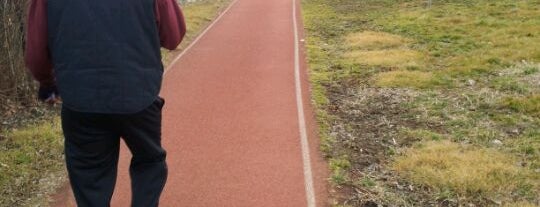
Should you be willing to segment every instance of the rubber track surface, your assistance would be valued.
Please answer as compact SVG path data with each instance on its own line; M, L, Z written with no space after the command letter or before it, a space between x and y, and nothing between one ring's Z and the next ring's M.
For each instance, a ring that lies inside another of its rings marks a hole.
M283 207L308 207L306 193L295 88L295 45L293 21L293 0L238 0L178 61L171 66L165 77L162 95L166 100L163 124L163 143L168 153L169 177L160 204L167 207L208 207L235 206L258 207L268 206ZM317 135L310 103L303 51L300 51L300 62L303 98L311 157L311 162L317 206L327 206L326 186L327 169L319 153ZM128 170L130 155L126 147L122 147L117 185L112 206L129 206L131 197ZM296 17L301 21L299 12Z

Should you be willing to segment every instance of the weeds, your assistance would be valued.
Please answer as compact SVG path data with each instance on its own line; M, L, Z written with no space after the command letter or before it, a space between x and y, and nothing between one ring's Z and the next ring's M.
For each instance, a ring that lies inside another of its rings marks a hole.
M24 22L26 18L25 10L27 6L27 0L7 0L0 3L0 73L2 74L0 77L0 114L13 108L11 105L30 105L35 104L33 89L35 89L32 79L28 74L24 68L23 56L24 38Z
M540 2L535 0L490 0L460 1L454 0L436 1L429 7L421 0L406 1L388 0L305 0L303 9L307 35L308 60L310 64L314 98L325 150L339 179L333 179L335 206L531 206L540 205L539 167L540 159L540 120L538 107L540 103L540 49ZM344 160L351 164L345 168L336 168L336 160Z

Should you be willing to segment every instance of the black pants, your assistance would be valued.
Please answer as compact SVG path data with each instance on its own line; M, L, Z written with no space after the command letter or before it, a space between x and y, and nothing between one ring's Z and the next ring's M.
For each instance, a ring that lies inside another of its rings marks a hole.
M64 107L62 111L62 125L65 137L65 151L67 167L70 181L77 203L79 207L105 207L110 206L110 201L115 187L119 154L120 138L123 138L133 155L130 166L130 171L132 191L132 207L149 207L158 206L159 198L167 179L166 152L161 146L161 111L165 101L159 98L150 106L144 110L135 114L101 114L76 112Z

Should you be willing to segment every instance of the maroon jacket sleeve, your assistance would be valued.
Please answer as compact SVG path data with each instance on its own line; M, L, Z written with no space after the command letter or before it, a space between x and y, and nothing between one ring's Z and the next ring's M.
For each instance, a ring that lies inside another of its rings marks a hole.
M27 22L26 42L25 59L25 63L28 69L36 80L40 83L41 86L51 86L55 84L55 80L53 72L53 67L48 46L47 15L47 4L46 0L31 0Z
M156 0L155 6L156 16L159 32L161 46L167 49L172 50L176 49L184 37L186 32L186 26L183 14L179 6L175 0Z

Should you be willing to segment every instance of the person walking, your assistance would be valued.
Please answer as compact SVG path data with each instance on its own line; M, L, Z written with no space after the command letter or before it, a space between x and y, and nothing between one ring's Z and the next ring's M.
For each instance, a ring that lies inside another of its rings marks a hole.
M176 0L31 0L28 15L25 60L28 69L39 84L38 99L48 103L55 103L62 99L61 119L65 140L65 158L70 182L78 207L102 207L109 206L115 186L119 156L120 138L124 140L132 154L130 169L132 192L132 207L145 207L158 206L160 196L167 179L166 153L161 144L161 114L165 101L159 95L164 69L161 60L160 46L173 51L182 40L186 32L186 26L182 12Z

